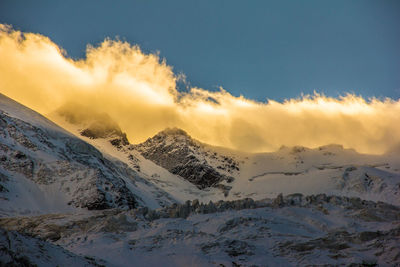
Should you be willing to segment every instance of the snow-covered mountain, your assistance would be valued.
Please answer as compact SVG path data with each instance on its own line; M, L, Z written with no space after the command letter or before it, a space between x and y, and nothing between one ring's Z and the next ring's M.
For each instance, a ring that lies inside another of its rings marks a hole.
M100 134L95 137L88 137L83 134L89 130L88 125L98 125L102 123L98 119L106 115L96 116L92 123L70 123L64 115L52 116L56 121L87 142L93 145L105 154L110 154L129 165L144 177L159 184L167 181L171 184L164 184L162 189L179 200L192 200L197 198L201 201L231 200L249 197L259 199L276 197L279 193L288 194L298 193L307 194L317 194L321 193L363 198L368 200L383 201L394 204L400 205L400 152L392 152L382 155L370 155L360 154L351 149L345 149L339 145L328 145L312 149L301 147L282 147L279 151L268 153L245 153L224 148L211 146L198 141L189 136L185 131L175 128L164 130L140 144L132 145L124 141L126 137L115 123L111 122L106 123L117 127L112 132L118 132L118 135L113 135L103 138L106 134ZM180 185L181 190L190 193L182 195L174 189L183 179L198 187L187 189L187 183Z
M239 171L238 164L233 158L222 155L207 148L207 146L193 139L183 130L176 128L167 128L154 136L143 143L131 147L138 151L145 158L154 162L172 173L180 176L202 189L209 187L215 187L220 188L223 192L226 197L232 187L228 185L234 181L232 175Z
M133 195L127 188L124 180L127 175L117 171L117 167L103 157L98 150L70 134L36 113L19 105L11 100L0 95L0 171L2 186L2 201L1 212L15 212L20 213L32 211L45 211L71 210L68 206L79 208L100 209L115 207L135 207L135 199Z
M91 113L78 106L73 107L73 111L82 110L82 114L70 113L71 106L62 108L49 116L50 120L0 94L0 248L0 264L36 264L40 266L60 265L89 266L129 266L133 263L138 266L265 266L318 265L322 264L364 266L361 264L377 264L384 266L400 265L400 153L396 148L384 155L364 155L338 145L329 145L313 149L301 147L283 147L277 152L251 154L208 145L196 140L183 130L174 128L164 130L140 144L131 144L123 130L106 114Z
M0 214L23 214L73 211L80 208L89 209L98 209L117 208L130 209L139 206L157 206L165 200L168 204L174 202L168 199L168 195L154 188L154 192L161 193L159 198L148 197L146 191L153 188L148 182L140 177L135 170L127 167L125 163L108 157L91 145L69 133L35 112L24 107L4 96L0 96L0 179L1 189L0 196L2 200L0 208ZM166 200L161 195L165 196Z

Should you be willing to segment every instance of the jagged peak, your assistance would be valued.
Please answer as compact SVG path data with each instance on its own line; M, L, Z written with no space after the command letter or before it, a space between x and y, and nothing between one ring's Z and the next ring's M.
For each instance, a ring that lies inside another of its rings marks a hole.
M147 141L143 143L152 142L150 143L157 142L165 142L169 143L170 142L177 143L181 143L181 142L194 144L193 142L195 141L187 132L181 129L176 127L173 127L169 128L169 127L159 132L155 135L146 140Z

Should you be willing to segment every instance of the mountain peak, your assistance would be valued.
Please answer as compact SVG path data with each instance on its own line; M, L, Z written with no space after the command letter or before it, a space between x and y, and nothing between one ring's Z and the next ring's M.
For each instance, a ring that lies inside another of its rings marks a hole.
M191 147L198 147L200 143L192 138L187 132L179 128L175 127L171 128L167 128L159 132L155 135L154 136L147 139L143 144L147 144L148 145L153 144L158 144L171 145L176 146L187 145Z
M235 179L229 175L234 170L238 170L237 164L234 160L215 152L211 153L205 149L203 144L196 140L191 138L184 130L175 127L165 129L143 143L134 146L136 150L140 152L143 157L152 161L166 169L172 173L180 176L192 183L201 189L208 187L217 187L224 191L224 194L227 195L230 188L220 183L225 181L229 183Z
M68 103L56 111L60 116L64 117L67 122L75 125L79 125L83 129L79 131L81 135L92 139L102 138L111 139L112 144L117 146L129 144L126 134L121 129L117 123L107 114L103 112L97 112L89 109L84 106L78 104L72 103Z

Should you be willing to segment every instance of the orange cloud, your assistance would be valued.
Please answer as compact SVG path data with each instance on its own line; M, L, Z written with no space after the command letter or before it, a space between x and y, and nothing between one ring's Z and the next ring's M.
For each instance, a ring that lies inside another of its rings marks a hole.
M97 47L88 46L85 59L74 60L67 57L65 52L48 38L43 35L16 31L5 25L0 25L0 92L44 114L50 113L66 103L74 102L93 110L108 113L127 133L130 140L136 143L144 140L166 127L176 126L185 129L195 138L211 144L247 151L272 151L283 145L300 145L312 147L336 143L367 153L381 153L400 143L400 101L389 99L380 100L376 99L365 100L361 96L347 95L337 99L317 94L296 99L291 99L281 103L271 100L265 103L234 96L222 89L218 92L212 92L199 88L193 88L187 93L180 93L176 87L177 77L169 66L155 54L145 54L137 47L125 42L106 39Z

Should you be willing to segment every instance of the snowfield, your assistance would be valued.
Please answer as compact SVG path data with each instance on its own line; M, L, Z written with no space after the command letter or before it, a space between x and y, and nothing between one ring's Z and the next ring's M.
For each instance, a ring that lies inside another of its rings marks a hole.
M325 264L363 266L362 264L377 264L381 266L392 266L400 261L400 207L353 198L320 195L308 196L297 195L259 201L248 200L203 204L194 202L155 211L143 209L127 211L116 210L96 211L89 214L53 214L38 216L0 219L0 226L10 230L14 230L41 238L47 242L58 245L77 255L82 254L107 266L182 266L278 266L321 265ZM29 257L29 252L24 251L21 256Z
M400 150L395 148L384 155L365 155L338 145L329 145L312 149L303 147L283 147L276 152L251 154L208 145L191 138L189 134L179 128L166 129L141 144L130 144L122 130L105 114L89 114L81 120L59 111L48 116L52 121L0 94L0 265L31 266L167 266L301 266L309 265L380 266L399 266L400 260Z

